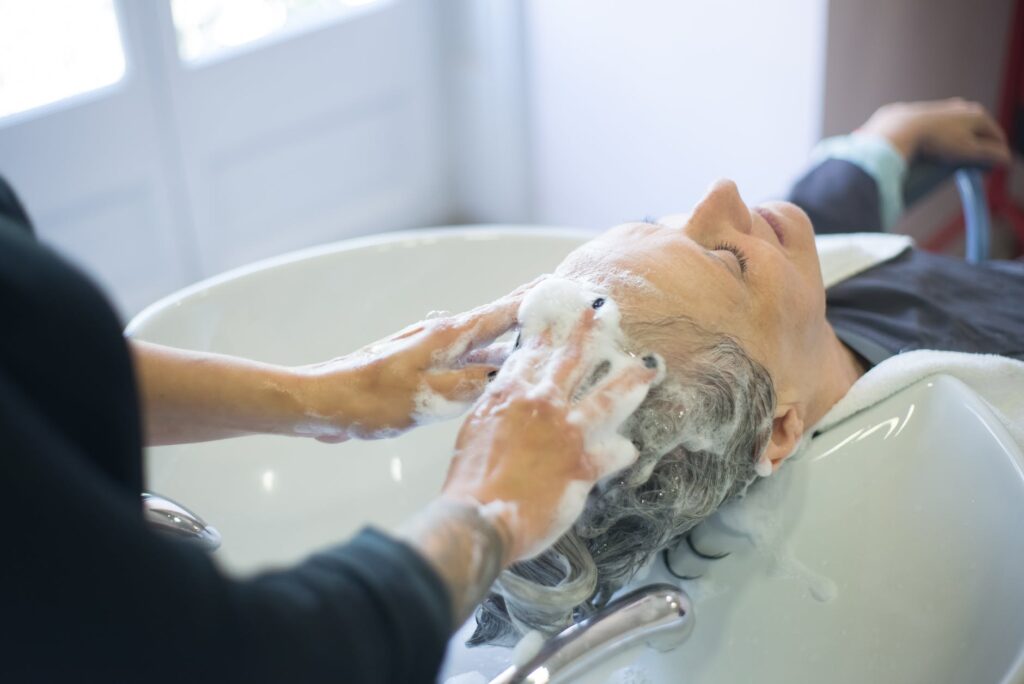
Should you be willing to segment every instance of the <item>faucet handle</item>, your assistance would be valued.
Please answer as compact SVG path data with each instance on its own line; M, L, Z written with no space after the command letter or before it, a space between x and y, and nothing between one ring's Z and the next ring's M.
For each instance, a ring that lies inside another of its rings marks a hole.
M182 505L168 498L144 491L141 495L145 522L156 531L194 544L207 551L214 551L221 546L221 535L217 529L209 525L200 517Z
M589 618L567 628L546 642L535 656L522 665L513 665L492 680L490 684L514 684L522 682L557 682L581 673L640 641L659 651L669 651L681 645L691 634L694 621L691 602L685 592L676 586L665 584L655 584L635 590L617 599Z

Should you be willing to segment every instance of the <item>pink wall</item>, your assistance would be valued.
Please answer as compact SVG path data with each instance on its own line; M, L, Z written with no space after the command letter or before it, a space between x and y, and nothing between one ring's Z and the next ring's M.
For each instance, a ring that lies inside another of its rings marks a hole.
M996 106L1013 0L830 0L828 12L828 33L822 130L827 135L848 131L863 122L879 105L896 100L932 99L957 95L981 102L992 109ZM923 237L955 212L959 198L950 186L909 212L899 230Z

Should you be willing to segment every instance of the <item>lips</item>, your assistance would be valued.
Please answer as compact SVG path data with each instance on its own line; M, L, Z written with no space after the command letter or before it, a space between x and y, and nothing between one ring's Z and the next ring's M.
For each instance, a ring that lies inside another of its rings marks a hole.
M755 212L759 214L769 225L774 233L780 245L785 246L784 232L782 227L782 223L777 215L769 209L762 207L756 207Z

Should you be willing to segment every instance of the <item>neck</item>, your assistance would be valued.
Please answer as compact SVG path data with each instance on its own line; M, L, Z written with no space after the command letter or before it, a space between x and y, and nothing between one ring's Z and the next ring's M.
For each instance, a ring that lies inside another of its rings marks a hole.
M811 426L817 423L839 400L843 398L855 382L868 371L862 359L839 340L831 326L827 326L827 330L824 336L823 356L819 368L825 370L817 383L817 390L807 408L806 425Z

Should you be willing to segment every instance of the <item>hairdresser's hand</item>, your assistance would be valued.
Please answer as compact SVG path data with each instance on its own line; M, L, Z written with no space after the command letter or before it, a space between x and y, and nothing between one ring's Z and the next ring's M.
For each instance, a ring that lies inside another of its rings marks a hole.
M594 371L594 359L587 351L597 334L594 310L588 307L580 316L563 346L553 347L550 328L528 341L512 356L464 424L458 436L455 456L443 491L444 498L474 500L484 505L505 540L505 564L537 555L569 529L583 509L588 492L599 479L634 462L637 449L616 431L642 401L657 373L657 358L635 359L624 355L603 380L581 397L576 397L582 383Z
M889 104L880 108L858 131L885 137L908 161L919 153L952 161L969 161L985 164L1008 164L1011 156L1004 132L982 105L959 98L945 100Z
M523 296L537 280L496 301L461 314L425 320L348 355L301 369L307 379L307 397L312 434L322 441L337 442L350 438L372 439L393 436L420 424L459 415L477 399L508 353L504 345L491 345L495 340L515 325L517 309Z

